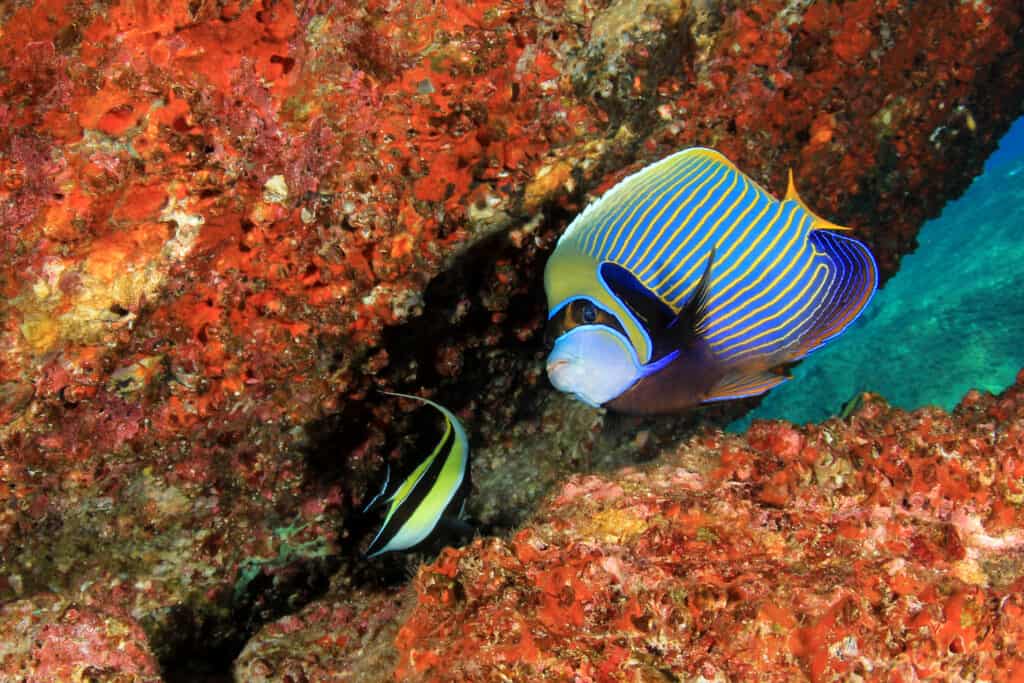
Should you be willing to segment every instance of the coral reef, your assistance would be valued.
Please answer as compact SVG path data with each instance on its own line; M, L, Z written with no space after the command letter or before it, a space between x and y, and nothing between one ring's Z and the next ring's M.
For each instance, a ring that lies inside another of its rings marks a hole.
M525 527L510 539L479 539L470 546L445 552L415 578L416 603L398 633L398 680L690 680L899 680L952 679L1018 680L1024 673L1021 612L1024 607L1024 487L1024 370L1015 386L999 397L970 392L952 415L933 408L906 413L869 394L851 417L801 429L782 422L756 422L744 438L706 429L649 469L628 468L606 476L574 476Z
M965 187L1019 107L1024 86L1020 7L1014 0L938 3L855 0L841 6L771 0L688 3L578 1L380 2L251 0L87 3L37 0L0 5L0 486L0 603L52 591L80 603L112 596L140 622L160 662L229 660L260 623L294 611L325 588L337 556L352 557L359 547L348 520L409 422L371 397L372 386L437 392L492 446L513 420L533 419L541 391L539 269L558 232L589 197L653 158L692 144L715 145L769 187L781 190L787 167L795 169L803 196L819 211L858 228L892 274L924 218ZM490 519L515 518L492 499L477 503ZM554 479L546 475L525 486L539 496Z

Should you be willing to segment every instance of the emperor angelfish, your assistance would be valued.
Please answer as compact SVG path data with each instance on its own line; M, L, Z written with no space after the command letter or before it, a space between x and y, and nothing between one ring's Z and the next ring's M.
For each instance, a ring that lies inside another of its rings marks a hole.
M463 427L455 415L443 406L424 398L400 393L382 392L389 395L415 400L430 405L441 413L444 419L444 432L440 441L429 456L389 495L390 469L381 490L364 508L364 513L385 504L389 505L382 526L366 550L365 557L371 558L382 553L407 550L423 542L441 525L464 533L470 527L462 521L466 499L471 487L469 468L469 443Z
M546 335L554 345L546 364L552 385L588 404L636 414L673 413L702 403L758 395L789 379L785 368L842 333L860 314L877 288L877 264L864 243L838 233L849 230L814 215L797 195L791 173L786 197L780 202L716 151L693 147L667 157L622 180L571 222L546 264L544 279L549 311Z

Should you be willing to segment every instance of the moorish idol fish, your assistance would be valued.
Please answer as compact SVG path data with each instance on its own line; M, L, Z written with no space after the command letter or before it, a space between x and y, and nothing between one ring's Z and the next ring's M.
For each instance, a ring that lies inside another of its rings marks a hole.
M877 287L877 265L866 245L839 232L850 230L816 216L797 195L790 172L788 192L780 202L716 151L703 148L682 150L624 179L574 219L560 239L545 268L544 281L549 310L546 334L553 347L546 364L552 385L589 404L639 414L671 413L703 403L758 395L789 379L785 368L843 332L864 309Z
M407 550L423 542L441 525L463 532L468 526L462 520L466 498L470 490L469 447L467 436L458 418L443 406L424 398L400 393L381 392L390 395L419 401L437 409L444 417L444 434L432 453L389 495L390 468L380 492L364 507L364 514L384 504L388 505L383 524L365 552L367 559L386 552Z

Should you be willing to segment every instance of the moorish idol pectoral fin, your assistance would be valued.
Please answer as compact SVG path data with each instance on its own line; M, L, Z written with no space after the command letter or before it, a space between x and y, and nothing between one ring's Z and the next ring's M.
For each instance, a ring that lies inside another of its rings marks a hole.
M386 472L386 476L380 490L364 507L362 512L365 514L387 501L385 498L390 481L391 468L388 462Z
M439 520L438 526L454 537L465 538L471 538L476 534L476 529L470 524L460 518L446 515Z
M798 194L795 185L792 169L789 169L788 176L788 185L784 201L795 201L812 219L814 228L819 229L850 232L852 228L836 224L821 217L811 210Z
M877 286L878 271L874 258L866 246L858 240L827 231L813 230L807 238L816 248L827 253L833 263L835 274L830 289L823 298L823 302L815 312L815 319L809 330L802 335L799 345L790 360L798 360L841 333L858 317L873 296Z
M746 373L742 371L735 371L724 376L708 393L704 399L705 403L750 397L759 395L788 380L789 376L773 370Z

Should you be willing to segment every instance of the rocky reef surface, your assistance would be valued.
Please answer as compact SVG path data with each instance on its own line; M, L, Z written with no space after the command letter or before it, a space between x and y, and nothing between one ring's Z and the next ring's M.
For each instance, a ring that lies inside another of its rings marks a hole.
M924 219L965 188L1020 107L1024 90L1024 44L1020 6L1013 0L940 3L858 0L842 4L765 1L368 2L263 0L76 2L29 0L0 5L0 496L0 602L5 626L30 614L55 639L83 620L110 634L97 649L135 652L124 660L97 654L95 680L152 676L154 656L166 679L207 668L224 672L258 627L337 589L339 576L355 575L364 522L351 513L375 487L385 461L395 462L414 421L371 391L375 386L432 394L463 415L477 448L478 490L470 511L489 531L522 523L546 492L573 471L655 457L676 443L696 421L654 424L603 416L552 395L542 379L540 268L557 235L589 198L644 164L687 145L715 146L761 182L781 193L790 167L809 205L867 239L891 276ZM0 675L40 679L30 645L4 650ZM382 599L346 587L328 614L355 614Z
M394 654L375 652L374 662L395 664L395 681L549 680L642 681L1020 680L1024 667L1024 370L1014 386L999 396L971 391L951 414L934 408L905 412L868 393L852 415L799 429L781 421L755 423L744 437L709 429L697 433L649 466L570 478L515 535L505 539L481 538L458 550L448 549L418 572L410 590L367 611L342 603L338 588L323 602L265 628L250 642L235 674L245 681L258 662L265 672L291 673L293 680L348 680L346 664L354 648L366 648L366 633L380 633L379 615L398 624L382 636ZM380 681L393 677L387 670L376 672Z

